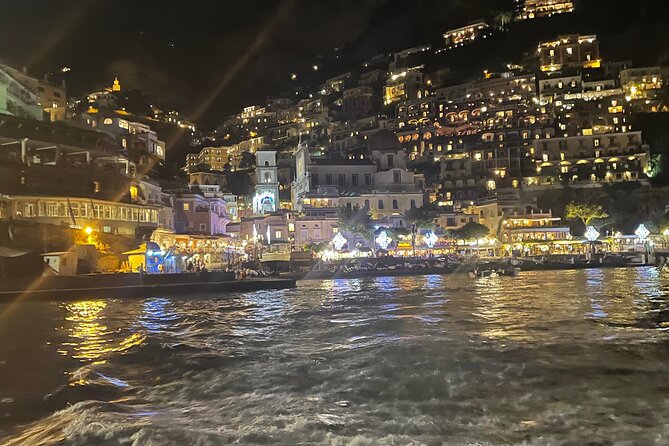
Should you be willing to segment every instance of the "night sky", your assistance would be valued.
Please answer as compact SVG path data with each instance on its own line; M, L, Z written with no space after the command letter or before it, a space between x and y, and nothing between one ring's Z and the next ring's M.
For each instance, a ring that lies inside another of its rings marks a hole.
M513 0L343 0L339 1L301 0L247 0L241 1L213 0L0 0L0 58L16 66L27 66L32 75L58 71L64 65L73 69L65 75L70 95L78 95L111 81L117 75L125 88L139 88L158 104L179 109L201 124L212 126L244 106L263 101L266 97L304 83L316 85L326 78L349 70L361 61L379 52L397 50L412 45L439 41L444 30L480 17L491 18L499 11L512 8ZM644 11L650 18L658 13L652 5L664 2L642 1L625 15ZM580 2L607 4L614 11L631 2L616 0L583 0ZM290 81L290 72L298 72L298 82ZM335 59L335 47L342 47L339 59ZM321 67L317 73L310 68L315 63Z
M421 1L407 2L388 0L300 1L156 0L3 0L0 4L0 58L16 66L27 66L32 75L40 75L45 72L56 72L65 65L73 69L66 76L70 95L77 95L119 77L125 88L140 88L159 104L176 106L198 121L213 125L225 115L303 82L315 84L328 76L345 71L331 62L335 48L343 45L356 46L354 57L362 58L418 38L409 30L421 28L419 22L433 23L436 14L425 14L425 8L436 11L444 24L473 18L495 6L509 1ZM381 33L380 39L373 31L398 18L406 30L402 33ZM438 36L442 29L438 26L419 30L422 35ZM298 83L290 81L290 72L299 73ZM309 67L318 63L321 69L316 74Z

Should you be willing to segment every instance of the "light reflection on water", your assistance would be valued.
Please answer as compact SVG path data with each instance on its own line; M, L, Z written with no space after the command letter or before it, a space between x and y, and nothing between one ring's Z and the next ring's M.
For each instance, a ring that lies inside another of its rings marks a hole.
M93 300L25 308L26 321L37 310L44 315L34 323L0 328L0 372L2 382L34 381L46 384L37 391L0 389L0 397L13 400L0 409L10 414L0 421L0 436L30 432L31 444L38 444L48 432L72 445L121 444L200 444L587 444L594 438L602 444L669 444L669 402L663 398L669 366L669 278L652 268L520 273L519 277L472 279L465 276L419 276L301 282L297 289L238 294L218 299L212 296L135 301ZM51 352L60 359L35 368L20 367ZM39 344L20 344L29 335L42 337ZM68 383L76 383L75 394L61 389ZM18 421L36 423L18 429Z

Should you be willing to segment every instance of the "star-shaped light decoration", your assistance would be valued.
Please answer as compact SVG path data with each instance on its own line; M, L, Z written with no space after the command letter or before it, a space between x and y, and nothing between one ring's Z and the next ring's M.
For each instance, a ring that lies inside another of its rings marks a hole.
M376 238L376 242L383 250L387 250L388 247L392 241L392 237L391 239L387 234L386 231L382 231Z
M424 241L426 245L430 248L433 248L438 240L438 238L434 232L430 230L424 237Z
M335 236L332 241L334 248L339 252L348 241L339 231Z
M584 234L585 237L588 241L593 242L599 238L600 234L593 226L588 226L585 233Z
M635 235L639 238L641 242L643 242L647 239L650 234L650 231L646 228L644 224L643 223L638 226L638 227L635 232Z

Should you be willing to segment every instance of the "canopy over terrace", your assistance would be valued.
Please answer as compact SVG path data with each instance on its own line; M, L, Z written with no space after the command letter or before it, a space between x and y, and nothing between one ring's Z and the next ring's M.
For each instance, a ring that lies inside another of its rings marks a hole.
M0 136L0 162L19 163L25 165L45 165L56 166L60 165L79 166L90 166L97 169L108 170L130 177L134 177L136 172L135 164L122 156L96 148L85 148L62 144L54 144L50 142L26 138L11 138Z

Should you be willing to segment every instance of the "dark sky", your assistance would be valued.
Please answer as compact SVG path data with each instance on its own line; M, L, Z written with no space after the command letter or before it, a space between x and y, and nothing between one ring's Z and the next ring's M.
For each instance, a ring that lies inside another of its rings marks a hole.
M72 94L77 94L102 82L110 82L116 74L125 87L138 87L181 108L186 112L216 122L217 116L236 111L239 107L290 85L289 73L317 63L316 55L356 38L367 27L374 10L383 4L384 0L355 0L339 2L304 1L152 0L3 0L0 4L0 58L19 66L26 66L34 74L57 70L64 65L73 68L66 76Z

